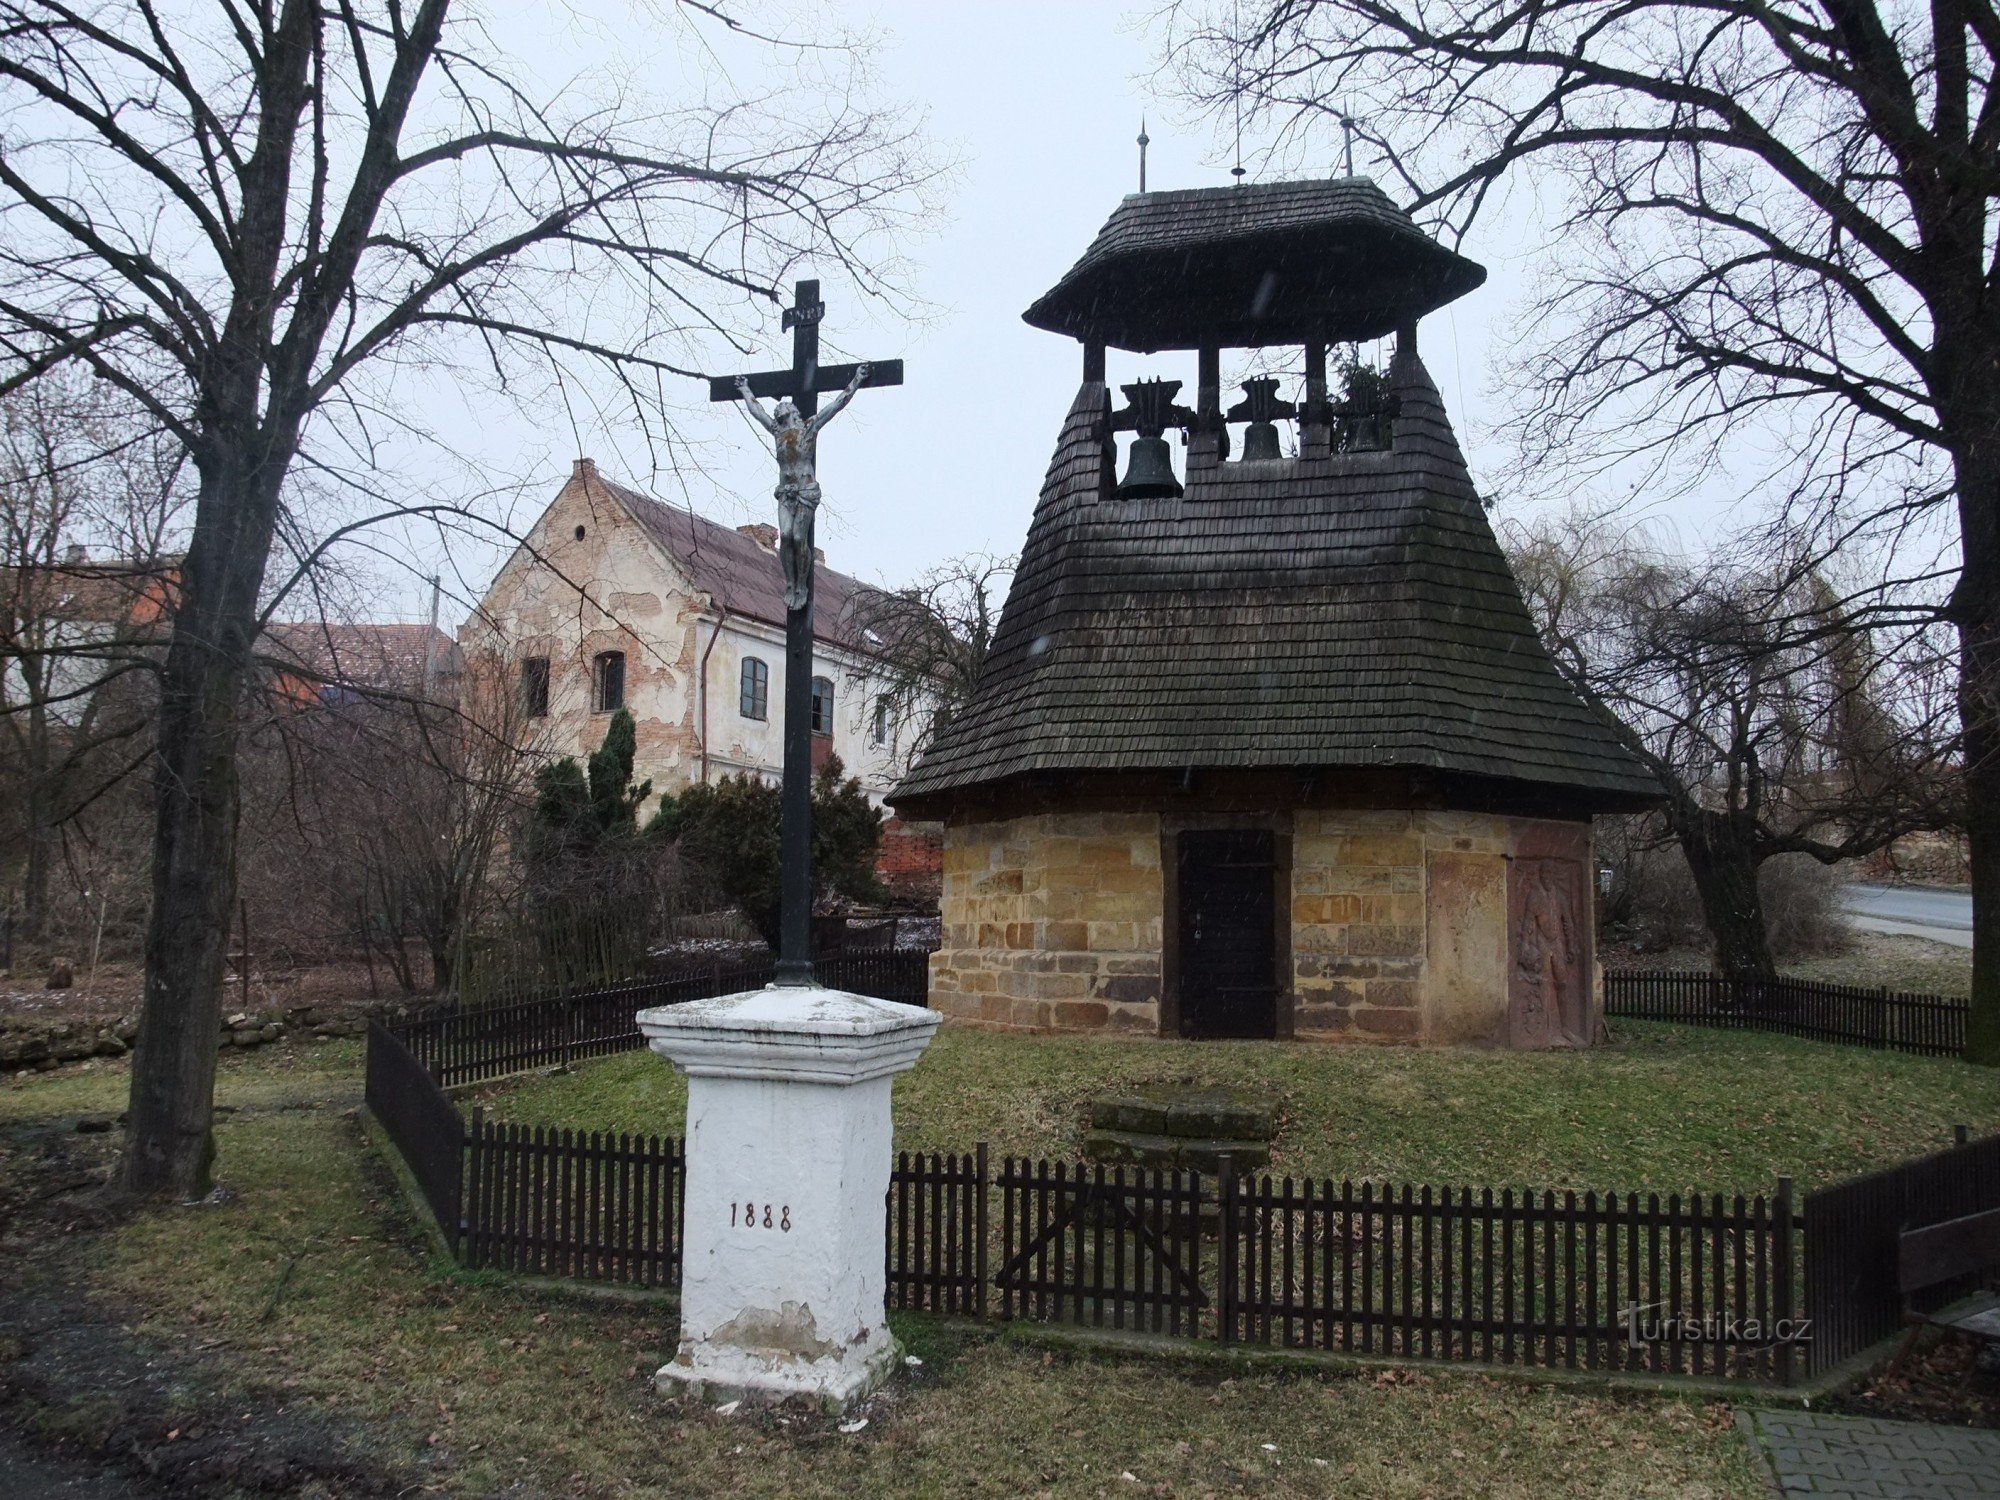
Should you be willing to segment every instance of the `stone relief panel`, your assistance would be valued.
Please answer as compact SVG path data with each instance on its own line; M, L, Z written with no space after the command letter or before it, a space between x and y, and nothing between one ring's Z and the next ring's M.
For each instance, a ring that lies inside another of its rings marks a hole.
M1580 861L1548 857L1516 857L1509 866L1510 943L1508 1044L1517 1048L1544 1048L1589 1045L1591 1038L1588 913L1584 868Z

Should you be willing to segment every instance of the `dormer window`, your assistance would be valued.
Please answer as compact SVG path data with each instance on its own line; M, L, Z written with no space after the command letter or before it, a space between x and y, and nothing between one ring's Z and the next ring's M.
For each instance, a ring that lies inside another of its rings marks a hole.
M824 677L814 677L811 686L811 727L814 734L829 735L833 734L834 710L834 691L832 681Z
M625 653L616 651L599 653L595 659L593 676L595 708L599 712L614 712L625 705Z

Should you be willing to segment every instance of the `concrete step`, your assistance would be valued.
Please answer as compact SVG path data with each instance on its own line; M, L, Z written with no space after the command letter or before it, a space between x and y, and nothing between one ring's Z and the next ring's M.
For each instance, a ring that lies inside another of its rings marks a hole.
M1183 1085L1148 1085L1091 1102L1090 1126L1099 1130L1211 1140L1269 1140L1274 1131L1274 1111L1269 1103L1249 1091L1223 1087L1195 1087Z
M1086 1133L1082 1148L1087 1159L1110 1164L1125 1164L1218 1174L1222 1156L1228 1155L1238 1173L1260 1170L1270 1162L1269 1140L1217 1138L1199 1139L1186 1136L1108 1129L1093 1129Z

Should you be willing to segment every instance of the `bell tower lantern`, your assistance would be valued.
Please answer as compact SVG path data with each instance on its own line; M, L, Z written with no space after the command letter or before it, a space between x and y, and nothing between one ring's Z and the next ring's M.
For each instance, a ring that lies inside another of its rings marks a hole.
M1418 319L1482 285L1486 270L1428 237L1367 178L1348 178L1134 194L1124 199L1075 266L1024 314L1030 324L1083 342L1085 379L1102 381L1107 347L1140 353L1197 350L1200 377L1193 407L1177 404L1178 382L1144 381L1123 387L1127 405L1107 415L1106 432L1136 432L1126 475L1110 487L1117 499L1175 498L1183 494L1163 440L1168 427L1187 433L1189 480L1230 457L1227 422L1248 421L1242 462L1279 459L1278 422L1297 421L1300 458L1322 458L1354 439L1362 414L1337 411L1327 396L1326 365L1329 346L1398 335L1399 347L1413 348ZM1277 379L1263 376L1245 383L1243 400L1223 411L1219 351L1288 345L1302 349L1304 370L1302 403L1279 399Z

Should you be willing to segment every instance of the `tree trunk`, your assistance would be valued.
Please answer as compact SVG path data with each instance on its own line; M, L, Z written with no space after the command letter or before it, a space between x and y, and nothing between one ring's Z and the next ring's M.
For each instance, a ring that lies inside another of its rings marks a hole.
M1770 947L1758 884L1758 861L1748 838L1730 817L1705 810L1695 810L1672 819L1691 871L1714 944L1714 964L1730 980L1750 985L1776 978L1776 966Z
M1963 463L1958 470L1963 569L1952 603L1960 644L1959 705L1965 745L1966 817L1973 906L1973 962L1972 991L1964 1056L1969 1061L1990 1066L2000 1065L2000 462L1971 475Z
M152 905L145 947L145 989L134 1051L122 1183L134 1195L194 1199L208 1192L213 1158L212 1106L221 1012L221 990L235 900L239 789L236 758L239 715L284 461L267 460L249 471L203 476L193 539L183 566L173 631L162 673L157 745L154 757L155 826Z

